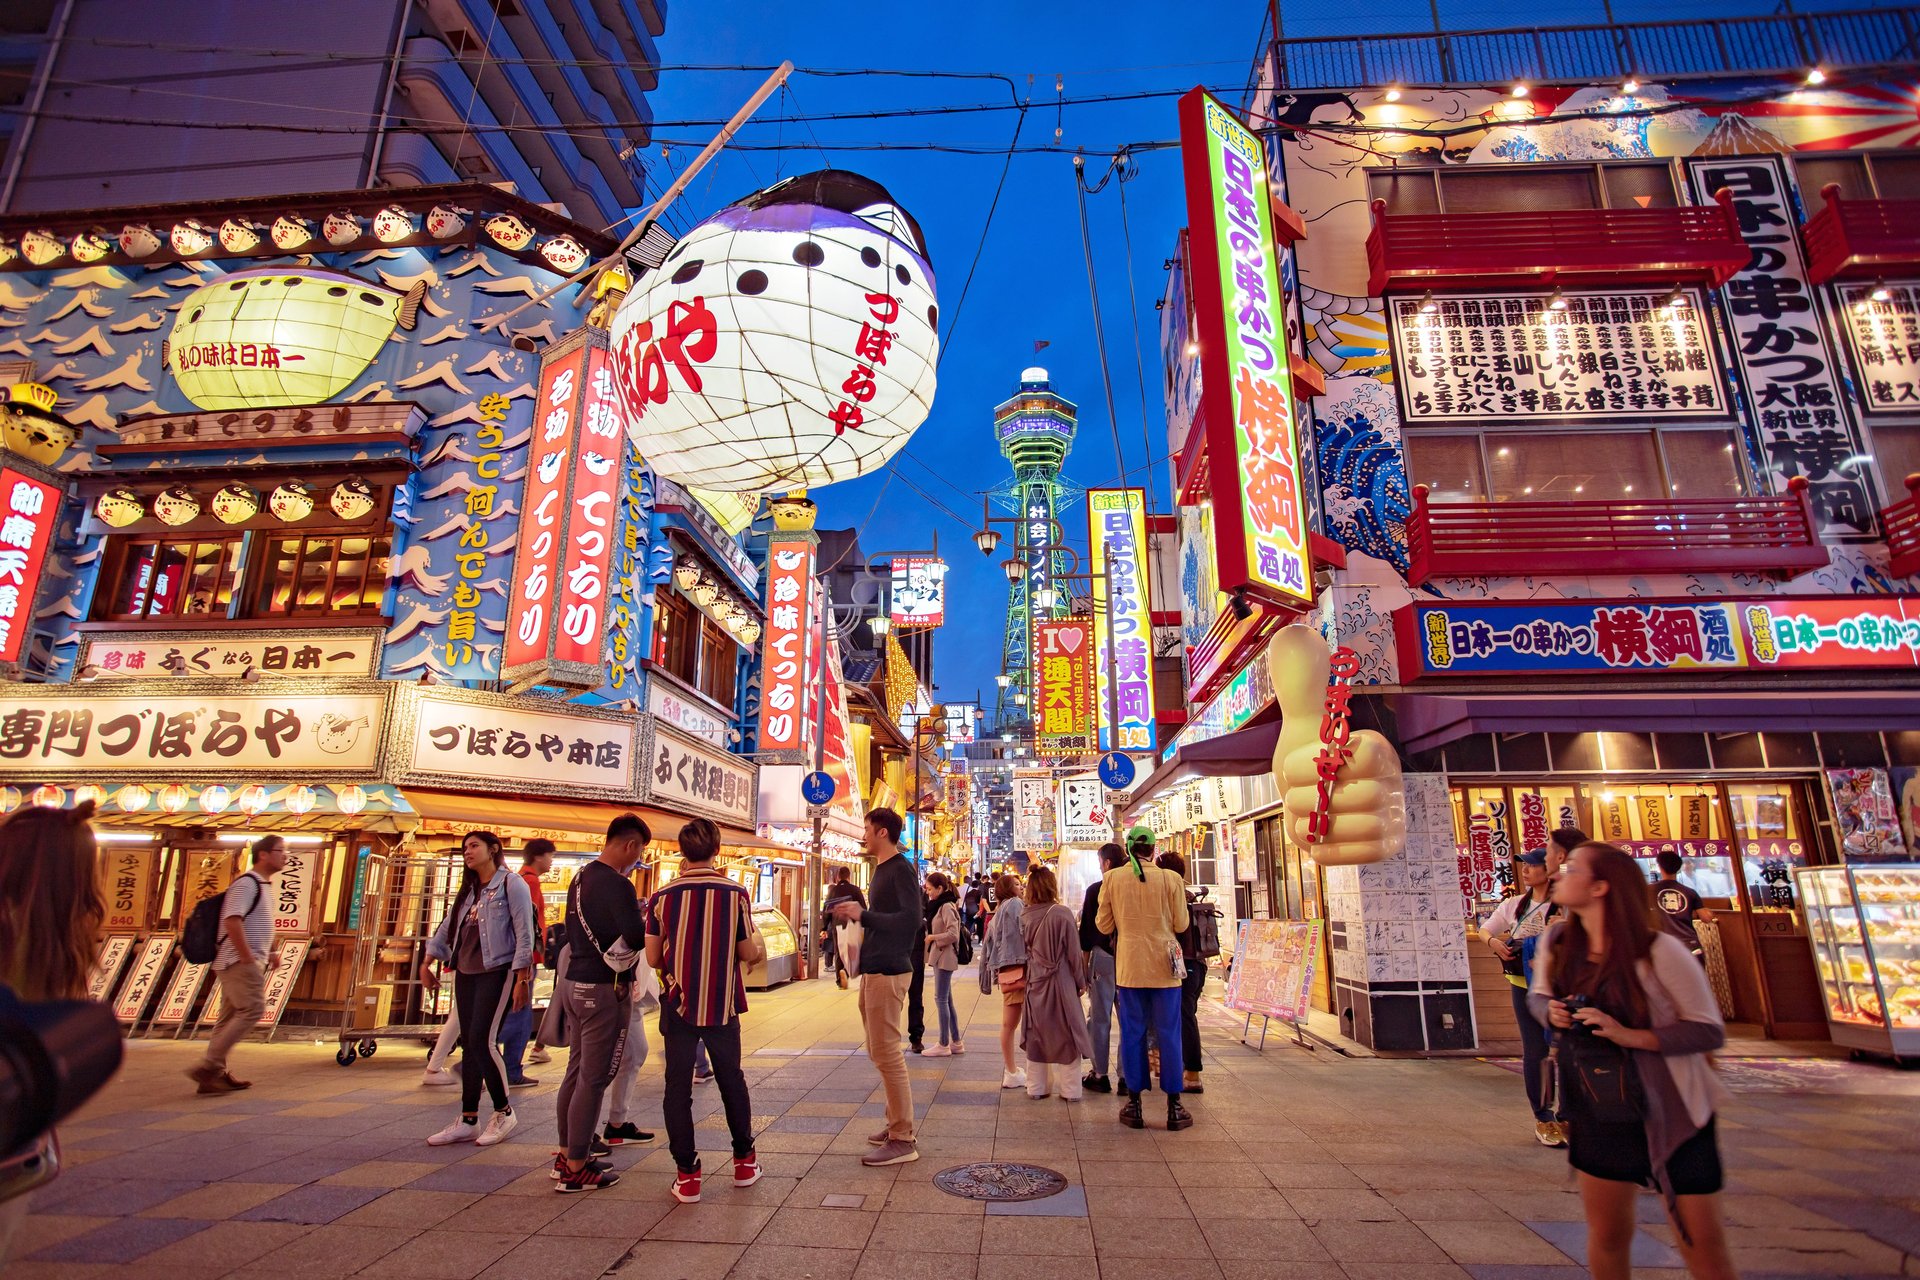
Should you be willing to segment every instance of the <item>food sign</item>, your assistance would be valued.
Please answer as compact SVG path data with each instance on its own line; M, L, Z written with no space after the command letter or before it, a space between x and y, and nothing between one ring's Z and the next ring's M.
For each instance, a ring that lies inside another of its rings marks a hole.
M1920 282L1838 285L1843 325L1849 342L1864 410L1869 414L1911 414L1920 411Z
M1358 656L1350 647L1342 646L1332 652L1330 664L1330 675L1319 733L1321 748L1314 761L1317 778L1315 807L1308 816L1301 834L1308 845L1319 844L1329 834L1332 794L1341 768L1351 757L1350 703L1353 678L1361 668Z
M1087 494L1095 601L1094 615L1096 695L1100 708L1112 707L1117 724L1103 724L1099 734L1099 749L1152 753L1157 744L1143 489L1090 489ZM1111 581L1111 599L1107 599L1107 574Z
M813 538L775 537L769 544L766 593L767 623L763 638L763 666L758 743L760 751L799 751L805 743L806 672L811 644L808 624L815 550Z
M0 662L19 662L32 621L34 602L59 509L60 493L56 487L9 467L0 467Z
M892 559L890 574L889 608L891 625L897 628L938 627L944 623L944 595L947 566L944 561L932 556L897 556Z
M1042 753L1064 755L1093 752L1096 714L1092 702L1091 653L1093 646L1091 619L1070 618L1036 621L1035 628L1036 749Z

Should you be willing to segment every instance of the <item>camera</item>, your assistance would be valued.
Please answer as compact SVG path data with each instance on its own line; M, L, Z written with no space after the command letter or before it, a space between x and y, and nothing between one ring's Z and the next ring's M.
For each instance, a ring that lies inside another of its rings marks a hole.
M55 1124L74 1112L103 1087L121 1065L124 1041L118 1023L106 1005L88 1000L22 1002L9 987L0 986L0 1201L21 1194L49 1181L58 1168L57 1151L46 1138Z
M1583 994L1572 994L1565 997L1562 1002L1566 1007L1570 1015L1577 1014L1578 1010L1594 1007L1590 996ZM1575 1018L1570 1028L1574 1031L1593 1035L1594 1029L1585 1022Z

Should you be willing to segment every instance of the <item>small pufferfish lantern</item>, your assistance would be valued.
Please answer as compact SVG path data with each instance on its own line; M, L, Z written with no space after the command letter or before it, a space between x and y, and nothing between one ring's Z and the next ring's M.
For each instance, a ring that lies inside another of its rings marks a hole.
M681 239L661 266L637 281L617 311L609 335L617 384L626 403L631 436L657 472L686 484L732 493L782 492L854 478L882 466L926 419L934 396L938 314L934 279L920 226L881 185L852 172L825 170L785 180L725 207Z
M58 395L51 386L40 383L17 383L7 389L5 402L0 404L0 438L9 452L43 465L54 466L79 438L80 430L56 414Z

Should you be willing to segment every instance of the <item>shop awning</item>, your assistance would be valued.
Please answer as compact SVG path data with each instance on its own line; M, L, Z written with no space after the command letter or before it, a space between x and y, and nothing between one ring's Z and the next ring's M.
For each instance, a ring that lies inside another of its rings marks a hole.
M403 795L422 819L421 832L434 835L449 827L492 830L501 834L511 845L541 834L565 846L598 848L613 817L628 811L641 817L653 834L654 842L671 845L679 829L689 820L687 815L672 814L650 806L504 798L407 787ZM770 854L786 852L779 846L743 829L720 824L723 849Z
M1123 809L1123 817L1130 817L1143 805L1159 794L1190 780L1205 777L1249 777L1271 773L1273 753L1278 740L1280 725L1278 721L1269 721L1191 745L1178 747L1172 757L1129 794Z
M1607 696L1528 695L1524 696L1403 694L1391 697L1403 749L1409 753L1429 750L1463 737L1486 733L1655 732L1719 732L1920 731L1920 692L1894 689L1784 693L1738 692L1681 695Z

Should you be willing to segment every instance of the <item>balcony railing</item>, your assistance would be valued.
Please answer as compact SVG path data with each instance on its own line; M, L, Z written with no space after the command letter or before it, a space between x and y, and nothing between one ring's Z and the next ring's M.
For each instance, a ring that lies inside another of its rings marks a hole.
M1794 477L1786 495L1728 499L1677 499L1637 501L1507 502L1431 502L1424 484L1414 488L1414 509L1407 524L1410 559L1408 582L1416 586L1434 577L1560 574L1597 575L1649 572L1761 572L1789 576L1827 565L1829 556L1819 537L1805 479Z
M1838 183L1824 186L1825 207L1805 224L1810 280L1817 284L1834 279L1867 279L1908 272L1920 264L1920 200L1846 200L1841 197Z
M1880 514L1891 556L1889 571L1893 576L1902 577L1920 574L1920 473L1904 478L1908 496L1884 509Z
M1373 227L1367 242L1370 292L1378 296L1390 289L1451 288L1522 283L1541 285L1646 284L1665 288L1684 282L1718 288L1748 263L1752 252L1741 236L1729 193L1722 191L1713 205L1669 208L1590 209L1402 215L1388 214L1385 200L1373 202Z

